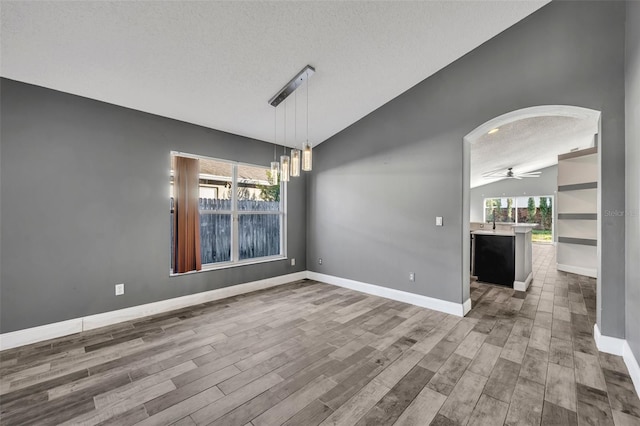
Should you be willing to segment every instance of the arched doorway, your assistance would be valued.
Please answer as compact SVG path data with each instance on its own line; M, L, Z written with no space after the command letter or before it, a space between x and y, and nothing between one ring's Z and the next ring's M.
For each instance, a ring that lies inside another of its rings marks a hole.
M493 147L495 158L485 157L483 167L495 166L510 167L515 166L520 172L531 172L550 165L551 157L557 159L558 155L568 153L575 149L572 145L556 146L547 140L538 147L531 144L535 139L535 124L552 122L561 126L563 122L572 123L581 122L583 130L594 134L591 143L597 147L599 143L600 127L600 111L580 107L563 105L542 105L509 112L489 120L476 128L463 138L463 210L462 249L463 263L462 279L463 285L462 296L465 301L465 314L471 310L470 284L471 252L470 242L471 202L470 197L473 178L477 180L477 170L472 170L472 158L480 145L473 145L488 141L489 135L502 128L519 129L514 124L522 123L522 128L526 128L527 138L514 137L513 144L522 143L521 148L511 146L500 149ZM596 216L596 225L597 243L596 247L597 270L600 270L601 256L600 250L601 232L600 216ZM543 160L532 162L536 148L544 152ZM600 211L601 187L597 184L597 211ZM598 177L600 168L600 157L597 153ZM597 283L598 295L600 292L599 277ZM514 157L514 152L519 152Z

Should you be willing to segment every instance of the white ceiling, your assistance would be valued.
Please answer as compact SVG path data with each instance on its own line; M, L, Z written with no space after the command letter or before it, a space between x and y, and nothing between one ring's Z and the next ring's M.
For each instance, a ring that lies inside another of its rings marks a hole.
M483 1L362 2L213 2L197 1L63 2L1 1L1 76L270 142L274 139L274 110L266 102L306 64L311 64L317 71L310 81L310 141L314 144L322 142L549 2L549 1ZM293 101L287 104L289 127L287 145L293 146ZM304 100L298 96L298 134L304 134ZM281 107L277 123L283 128L284 112ZM281 132L277 143L285 143Z
M470 160L471 165L470 176L470 184L472 188L501 180L483 178L481 174L500 169L506 170L512 166L514 173L521 173L535 171L557 164L557 156L569 152L574 149L584 149L594 145L594 136L598 131L599 112L583 109L580 116L543 116L526 118L509 122L498 127L498 132L491 134L485 133L471 142L471 149Z

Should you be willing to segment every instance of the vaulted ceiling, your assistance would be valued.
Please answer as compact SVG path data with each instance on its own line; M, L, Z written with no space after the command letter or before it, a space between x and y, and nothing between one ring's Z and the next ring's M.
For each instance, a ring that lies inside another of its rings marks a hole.
M557 164L557 156L575 150L584 149L594 146L594 135L598 132L599 112L580 108L580 113L572 116L560 115L538 116L516 119L499 126L497 132L493 133L486 132L472 141L470 160L470 184L472 188L501 180L493 178L484 178L481 174L492 171L513 168L514 173L524 173L539 170Z
M322 142L543 6L549 0L529 1L486 1L363 2L231 2L180 1L49 2L3 1L1 7L1 76L270 142L274 142L274 125L278 123L277 143L284 144L284 117L286 108L288 124L286 145L294 146L294 116L297 124L298 143L305 132L306 95L303 89L275 114L266 101L308 63L318 69L309 84L309 139L314 144Z

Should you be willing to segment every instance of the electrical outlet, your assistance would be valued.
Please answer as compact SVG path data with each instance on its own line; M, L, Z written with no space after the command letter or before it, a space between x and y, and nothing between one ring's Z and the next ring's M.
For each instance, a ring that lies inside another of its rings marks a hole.
M115 294L116 296L123 295L124 293L124 283L120 283L122 284L116 284L115 287Z
M323 262L322 258L319 258L318 260L318 264L321 265L323 264Z
M295 266L296 265L296 261L295 258L291 258L291 266Z
M410 274L409 272L409 281L414 282L415 280L415 273L411 272Z

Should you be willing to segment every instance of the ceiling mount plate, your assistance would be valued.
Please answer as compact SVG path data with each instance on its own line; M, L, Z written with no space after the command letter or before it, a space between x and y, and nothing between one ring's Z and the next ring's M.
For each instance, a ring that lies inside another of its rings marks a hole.
M301 85L310 77L315 73L315 69L311 66L307 65L292 79L275 95L271 98L268 102L271 106L276 107L283 101Z

